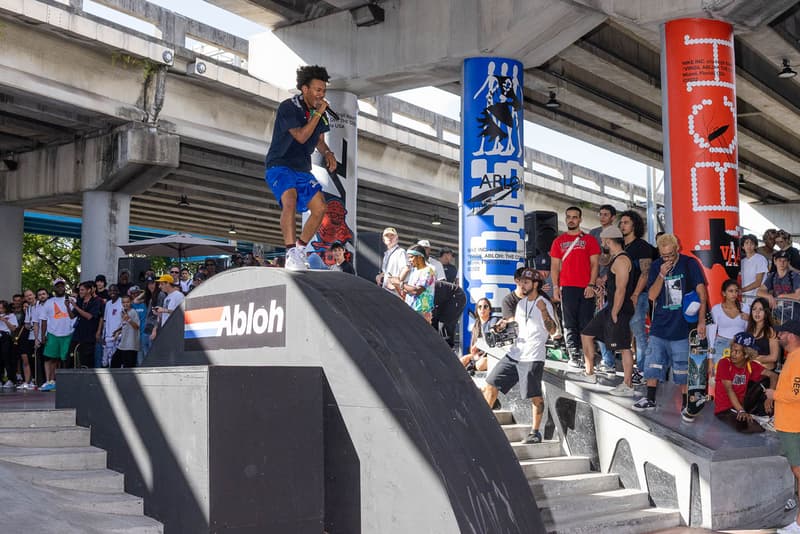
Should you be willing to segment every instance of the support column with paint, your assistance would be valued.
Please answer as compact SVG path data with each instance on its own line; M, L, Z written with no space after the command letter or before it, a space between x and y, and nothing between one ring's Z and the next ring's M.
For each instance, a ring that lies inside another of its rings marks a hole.
M490 299L494 311L499 310L503 299L515 286L513 277L515 270L524 263L524 159L522 91L523 65L518 61L506 58L478 57L465 59L463 69L461 168L462 175L460 217L460 263L461 283L469 299L462 326L462 343L465 351L469 346L472 323L469 313L481 297Z
M105 274L111 284L117 280L118 260L122 253L117 244L129 242L129 227L131 195L101 191L85 191L83 195L81 243L81 280L93 280L97 274Z
M328 266L335 261L326 253L333 242L340 241L344 244L346 251L346 259L353 261L356 239L357 173L357 129L358 101L356 95L348 92L331 90L327 92L326 97L332 110L338 115L338 120L328 116L330 129L326 136L326 142L335 155L338 167L333 173L326 169L322 155L315 152L312 161L312 172L322 186L327 204L326 213L318 231L311 243L313 251L319 254ZM303 214L304 223L308 214ZM357 268L357 258L353 265Z
M20 292L22 283L21 271L22 267L24 220L24 209L19 207L6 205L0 207L0 226L3 230L3 253L0 257L0 272L4 273L0 281L0 298L8 298L12 295Z
M702 265L709 283L709 296L712 303L719 300L721 285L724 280L737 277L739 269L738 245L739 229L738 162L733 27L725 22L703 19L681 19L665 23L662 29L662 76L665 182L667 229L677 235L684 253L695 256Z

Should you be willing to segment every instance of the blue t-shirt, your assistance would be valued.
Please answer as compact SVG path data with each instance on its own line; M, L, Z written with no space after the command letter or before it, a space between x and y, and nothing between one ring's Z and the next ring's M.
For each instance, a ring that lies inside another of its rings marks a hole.
M132 303L131 308L137 313L139 320L139 324L142 325L141 332L144 333L144 329L143 326L145 323L147 312L147 306L142 302L138 303Z
M321 117L314 132L304 144L298 143L289 132L290 129L303 127L310 119L310 111L306 106L302 95L297 95L280 103L277 111L271 144L266 157L266 167L284 166L297 171L311 171L311 155L314 151L321 135L329 131L326 116Z
M650 331L650 335L663 339L673 341L688 338L689 326L684 317L682 306L683 296L696 289L697 284L705 283L705 277L697 261L681 253L671 272L667 275L660 293L655 301ZM660 269L664 262L660 257L652 263L649 273L647 286L648 290L659 276Z

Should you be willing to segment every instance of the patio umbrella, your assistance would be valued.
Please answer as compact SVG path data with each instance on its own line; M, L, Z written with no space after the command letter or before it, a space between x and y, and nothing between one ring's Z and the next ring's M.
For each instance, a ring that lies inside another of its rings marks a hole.
M207 239L195 237L185 233L179 233L168 236L126 243L117 245L127 254L140 254L150 256L156 256L175 257L179 258L179 263L183 257L215 255L219 254L234 253L236 246Z

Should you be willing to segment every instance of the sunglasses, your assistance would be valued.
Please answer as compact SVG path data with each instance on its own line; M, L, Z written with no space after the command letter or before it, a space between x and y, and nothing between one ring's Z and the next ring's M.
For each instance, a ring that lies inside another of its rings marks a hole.
M478 305L477 308L479 309L490 308L490 306L488 305Z

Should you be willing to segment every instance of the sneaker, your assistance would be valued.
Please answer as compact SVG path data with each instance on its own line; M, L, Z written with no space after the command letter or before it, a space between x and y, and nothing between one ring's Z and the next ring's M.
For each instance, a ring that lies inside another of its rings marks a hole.
M759 416L753 415L752 417L754 421L755 421L760 425L766 430L775 432L774 421L773 417L769 416Z
M584 382L592 384L597 384L597 374L587 374L584 370L584 372L579 373L572 376L573 380Z
M27 383L23 382L15 387L19 390L22 391L22 390L26 390L30 389L30 385Z
M777 534L800 534L800 525L794 520L792 523L784 527L777 530Z
M644 383L644 379L642 373L636 368L634 368L632 374L632 383L634 386L641 385Z
M526 438L521 441L522 444L536 444L541 443L543 439L540 431L536 430L529 433Z
M36 385L34 381L31 381L28 385L28 390L34 391L38 389L37 388Z
M55 381L47 381L39 390L45 392L49 391L53 391L57 388L56 387Z
M16 382L19 383L23 382L24 379L22 375L21 374L17 374L16 377Z
M681 409L681 417L684 422L691 423L695 422L695 415L690 414L686 408Z
M574 358L570 358L568 365L571 367L579 368L583 368L585 364L584 363L583 359Z
M631 397L635 395L635 391L632 387L628 386L623 382L618 385L614 388L609 391L610 395L621 397Z
M15 385L11 380L7 380L2 386L3 389L15 389L16 386Z
M598 372L606 374L615 374L616 372L616 368L611 366L609 366L603 363L602 363L595 367L596 372Z
M287 250L285 257L285 268L288 270L298 271L307 270L307 266L305 262L305 254L301 250L296 247Z
M641 397L637 402L633 404L632 408L636 410L641 410L654 409L657 405L646 397Z

